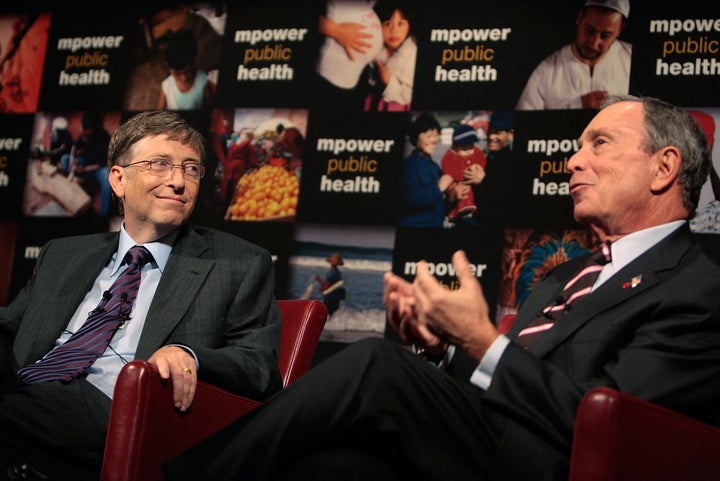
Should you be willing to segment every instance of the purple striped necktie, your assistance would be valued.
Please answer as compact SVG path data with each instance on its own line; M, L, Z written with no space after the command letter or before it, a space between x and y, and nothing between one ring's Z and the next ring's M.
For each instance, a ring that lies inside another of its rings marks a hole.
M541 314L517 334L516 342L526 348L543 333L552 327L557 320L576 303L590 293L604 265L611 261L610 243L604 243L599 249L591 253L584 268L577 273L564 287L561 296L556 299L555 303L544 308Z
M150 253L144 246L134 246L129 250L124 259L128 266L119 276L110 288L104 294L99 306L90 312L87 320L66 342L52 350L38 362L21 368L17 373L25 384L31 384L55 380L69 381L83 373L105 351L117 329L128 320L140 285L142 266L153 259Z

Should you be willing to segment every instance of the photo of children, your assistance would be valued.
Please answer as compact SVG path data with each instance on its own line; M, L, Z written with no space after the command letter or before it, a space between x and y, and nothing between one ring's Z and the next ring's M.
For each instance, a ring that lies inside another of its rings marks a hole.
M293 221L296 214L303 153L307 123L307 111L288 109L214 109L212 116L211 146L214 155L218 158L215 195L218 207L225 220L240 221Z
M376 58L365 67L358 89L364 89L368 92L365 96L363 106L365 111L410 111L417 47L413 32L413 26L415 22L412 4L408 1L398 0L380 0L373 6L381 22L383 46Z
M441 166L443 173L450 175L456 183L469 185L470 181L465 178L471 175L482 182L484 178L487 161L485 154L477 145L479 139L475 129L471 126L464 123L454 128L451 147L446 151L441 160ZM450 221L456 223L461 223L466 217L469 221L477 209L473 192L471 188L457 201L448 214Z
M83 111L85 112L41 113L36 114L33 136L33 144L29 158L23 205L23 214L29 216L65 216L76 217L87 213L100 217L111 215L111 190L108 179L107 152L110 136L120 122L121 112Z
M504 208L504 189L511 169L510 156L514 131L514 111L460 111L424 112L416 115L408 132L401 184L401 202L398 220L398 226L413 227L449 228L486 226L495 222ZM421 128L426 131L417 132Z
M215 97L221 48L227 14L222 4L172 4L148 9L142 17L138 19L134 42L137 62L129 76L125 92L124 109L129 110L144 110L156 108L165 108L173 110L195 110L212 106Z

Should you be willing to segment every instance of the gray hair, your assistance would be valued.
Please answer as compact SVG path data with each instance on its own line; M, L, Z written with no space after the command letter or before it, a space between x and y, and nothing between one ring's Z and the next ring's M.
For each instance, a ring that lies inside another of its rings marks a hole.
M674 146L680 150L682 158L678 179L682 189L683 204L689 214L689 218L694 217L698 203L701 189L708 177L712 164L711 151L707 137L704 131L697 121L685 110L659 99L651 97L626 96L610 96L600 108L604 108L615 103L626 101L642 103L644 113L644 125L647 136L643 141L643 147L650 155L667 146Z

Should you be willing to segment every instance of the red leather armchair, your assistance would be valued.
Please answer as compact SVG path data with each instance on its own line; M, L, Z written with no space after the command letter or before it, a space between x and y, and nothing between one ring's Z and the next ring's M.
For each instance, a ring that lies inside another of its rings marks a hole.
M606 387L599 387L586 393L578 408L571 454L569 481L694 481L720 478L720 474L714 457L720 450L720 429L665 408ZM502 318L497 329L503 333L508 331L515 318L513 314Z
M198 381L194 403L189 411L181 413L173 407L171 383L161 379L153 367L145 361L132 361L123 368L116 384L110 416L101 477L101 481L158 481L163 479L161 467L164 462L187 449L196 443L259 406L260 402L236 395L202 381ZM284 386L289 385L309 369L322 330L327 319L327 309L322 302L315 300L278 300L282 316L282 333L278 364Z
M608 388L594 388L586 394L580 404L575 425L569 481L700 481L720 478L715 456L720 452L720 429L685 416L657 405Z

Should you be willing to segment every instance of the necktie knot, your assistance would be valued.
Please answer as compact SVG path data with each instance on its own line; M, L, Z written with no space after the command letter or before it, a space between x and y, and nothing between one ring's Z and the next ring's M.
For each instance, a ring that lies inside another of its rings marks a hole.
M590 255L591 261L595 263L600 265L604 265L612 261L611 254L610 242L604 242L599 248Z
M128 269L137 269L141 268L148 262L152 259L152 254L144 246L140 246L136 245L131 248L127 253L123 261L129 265Z

